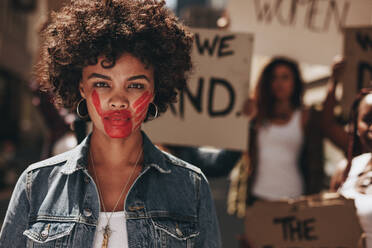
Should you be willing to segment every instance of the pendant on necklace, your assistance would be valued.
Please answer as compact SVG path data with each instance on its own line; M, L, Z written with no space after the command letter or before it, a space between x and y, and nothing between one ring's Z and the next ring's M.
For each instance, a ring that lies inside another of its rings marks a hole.
M109 225L107 224L103 230L104 230L103 237L102 248L108 248L108 243L111 232Z

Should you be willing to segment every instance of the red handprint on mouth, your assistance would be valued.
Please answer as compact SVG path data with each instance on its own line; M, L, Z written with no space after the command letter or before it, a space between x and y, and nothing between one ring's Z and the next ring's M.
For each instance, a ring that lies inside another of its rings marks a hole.
M92 100L97 112L100 116L102 120L105 130L108 135L113 138L125 138L129 136L133 131L139 128L146 116L147 112L148 106L152 98L152 94L147 91L142 94L133 104L133 114L130 110L130 108L121 110L102 111L100 100L97 92L94 90L92 94Z

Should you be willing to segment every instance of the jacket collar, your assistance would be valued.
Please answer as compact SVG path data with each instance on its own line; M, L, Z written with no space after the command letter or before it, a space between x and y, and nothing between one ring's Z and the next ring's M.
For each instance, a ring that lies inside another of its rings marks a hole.
M169 165L168 165L166 156L154 145L143 131L141 131L142 136L143 140L144 168L148 167L152 167L156 169L162 173L170 173L171 171ZM78 170L85 169L88 162L89 148L90 144L91 134L89 134L80 144L70 151L70 153L64 166L61 171L64 174L68 175L73 173Z

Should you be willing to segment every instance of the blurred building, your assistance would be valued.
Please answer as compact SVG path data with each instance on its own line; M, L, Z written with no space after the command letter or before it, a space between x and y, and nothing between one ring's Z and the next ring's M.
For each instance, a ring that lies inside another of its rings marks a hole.
M18 175L29 163L40 159L45 142L45 138L49 132L46 127L39 110L37 110L38 100L30 87L32 83L32 66L38 47L38 30L42 23L46 20L47 12L52 9L56 9L60 7L63 1L34 0L2 0L0 3L0 111L1 115L0 130L0 189L10 186L14 183Z
M26 9L17 1L1 1L0 4L0 62L0 110L4 121L1 122L0 127L0 137L10 139L18 139L18 134L20 114L20 93L21 81L25 80L29 74L31 59L31 54L27 47L27 43L28 23L28 13L35 8L34 2L31 2Z

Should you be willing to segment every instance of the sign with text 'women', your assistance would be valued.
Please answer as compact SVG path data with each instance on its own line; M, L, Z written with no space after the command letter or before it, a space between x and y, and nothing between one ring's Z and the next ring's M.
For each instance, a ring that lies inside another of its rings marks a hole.
M187 88L179 94L178 102L172 105L162 117L144 125L144 130L149 132L153 142L184 145L201 146L205 145L233 149L246 149L247 141L247 118L240 115L242 103L248 91L253 43L253 36L249 34L228 32L219 30L191 29L195 33L192 56L194 68L187 84Z
M342 53L342 28L350 26L372 24L372 0L229 0L227 8L231 21L231 29L234 31L243 31L255 34L255 41L254 54L269 56L282 55L288 56L299 61L311 64L320 64L329 65L332 61L334 56Z

